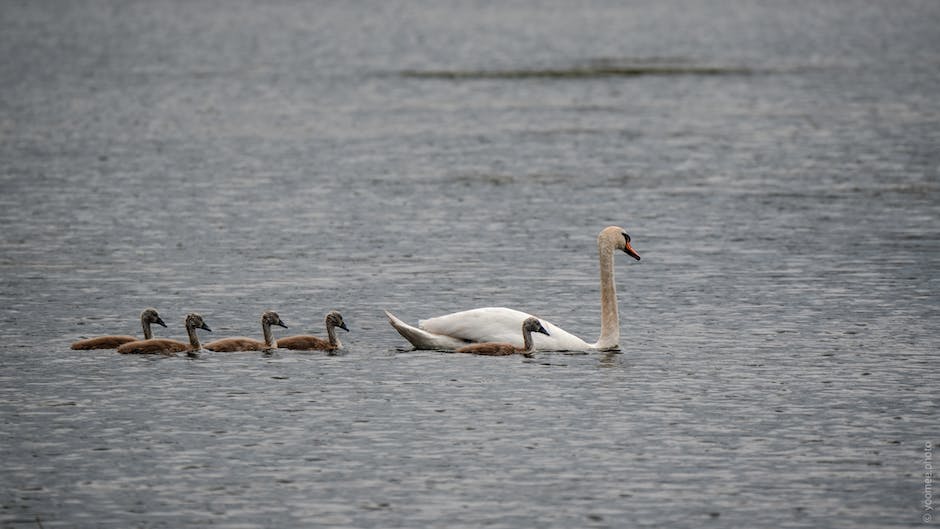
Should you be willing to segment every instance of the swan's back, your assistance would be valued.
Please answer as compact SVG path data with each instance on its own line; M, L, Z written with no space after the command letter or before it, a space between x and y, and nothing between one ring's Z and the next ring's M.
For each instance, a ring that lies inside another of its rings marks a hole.
M310 335L296 335L278 339L278 348L297 350L334 350L339 347L333 346L328 340Z
M149 354L174 355L181 352L187 352L193 349L189 344L169 339L152 339L129 342L117 348L117 352L123 354Z
M525 353L509 343L494 343L481 343L469 345L456 349L456 353L467 353L479 355L494 356L509 356L517 353L521 354Z
M111 349L114 349L124 344L140 340L138 338L126 335L112 335L108 336L104 336L82 340L72 343L70 347L73 350Z
M264 342L254 339L246 337L235 337L217 340L204 345L204 349L216 352L232 352L255 351L262 351L269 348Z
M508 343L522 348L524 344L520 329L524 321L533 315L516 310L502 307L486 307L454 313L419 321L419 327L430 333L444 335L470 342L495 342ZM592 346L576 336L543 319L539 318L543 325L550 335L536 334L532 336L537 350L574 351L590 349Z

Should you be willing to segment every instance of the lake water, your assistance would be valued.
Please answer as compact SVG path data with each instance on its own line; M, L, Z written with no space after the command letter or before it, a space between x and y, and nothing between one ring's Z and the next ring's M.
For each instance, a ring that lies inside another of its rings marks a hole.
M0 5L0 521L3 528L253 527L911 527L925 525L925 445L940 444L937 361L940 325L940 3L932 0L875 1L389 2L81 2L6 2ZM385 322L384 308L408 321L478 306L507 306L538 314L593 342L600 328L595 236L610 223L625 227L643 261L617 256L616 269L622 332L621 353L540 353L530 360L415 351ZM273 307L295 333L321 333L325 312L339 309L350 328L342 353L202 354L198 359L127 357L108 351L70 351L70 342L93 335L138 333L137 314L154 305L169 325L156 336L181 338L184 314L201 312L217 337L260 334L258 316Z

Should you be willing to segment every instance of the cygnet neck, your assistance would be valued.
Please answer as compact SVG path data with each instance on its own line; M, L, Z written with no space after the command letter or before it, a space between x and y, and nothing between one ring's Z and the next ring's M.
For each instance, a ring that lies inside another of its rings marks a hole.
M532 335L532 331L527 328L523 328L523 339L524 343L523 352L533 352L534 348L534 341Z
M190 344L193 350L197 351L201 349L201 345L197 335L196 328L191 324L188 321L186 327L189 340Z
M151 324L149 320L142 316L141 321L144 337L143 338L148 340L153 338L153 336L151 328Z
M271 348L276 348L277 346L276 341L273 336L273 333L271 329L271 324L263 319L262 322L262 327L265 346Z
M329 343L331 347L339 348L341 345L335 330L335 324L331 321L328 320L326 323L326 329Z

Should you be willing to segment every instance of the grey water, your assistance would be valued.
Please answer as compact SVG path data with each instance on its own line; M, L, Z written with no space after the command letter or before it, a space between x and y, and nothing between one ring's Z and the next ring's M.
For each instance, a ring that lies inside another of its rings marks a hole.
M940 3L928 0L504 2L7 1L0 3L0 522L3 528L240 527L906 527L937 525L925 503L928 446L940 443L937 362L940 322ZM385 321L384 308L408 321L479 306L506 306L535 313L592 342L600 326L595 234L610 224L625 227L643 261L619 256L615 264L622 332L620 352L492 358L413 350ZM74 340L106 334L138 334L138 312L155 306L170 326L155 335L181 339L184 314L199 311L214 331L201 337L260 336L259 314L274 308L290 327L275 334L319 333L327 311L340 310L350 328L338 355L284 351L157 358L68 349Z

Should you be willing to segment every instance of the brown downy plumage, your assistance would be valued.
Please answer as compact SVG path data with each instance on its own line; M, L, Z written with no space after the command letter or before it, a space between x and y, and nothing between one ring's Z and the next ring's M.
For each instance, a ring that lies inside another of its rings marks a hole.
M173 356L177 353L190 353L202 349L195 329L202 329L211 332L201 315L194 313L189 313L184 320L189 339L189 343L166 339L153 339L130 342L117 348L117 353L128 354L155 354L169 356Z
M220 352L263 351L275 349L279 346L278 341L274 339L271 326L275 325L287 328L276 312L270 310L263 313L261 318L261 322L264 341L260 341L255 339L244 337L236 337L217 340L206 344L204 348L211 351Z
M280 348L296 350L320 350L333 351L343 346L336 336L335 328L338 327L348 332L349 330L345 324L342 316L338 311L333 311L326 315L325 321L328 339L325 339L310 335L301 335L286 337L277 341Z
M515 354L522 354L529 357L534 350L534 343L532 337L532 332L538 332L546 335L550 335L537 318L530 317L523 321L522 329L524 345L525 346L521 348L509 343L491 342L479 343L473 344L458 348L455 352L494 356L505 356Z
M70 347L74 350L109 349L114 349L124 344L140 340L140 338L128 335L109 335L82 340L72 343ZM152 339L151 324L157 324L166 327L166 325L159 315L156 309L152 308L148 308L141 313L140 318L142 328L144 336L144 340Z

